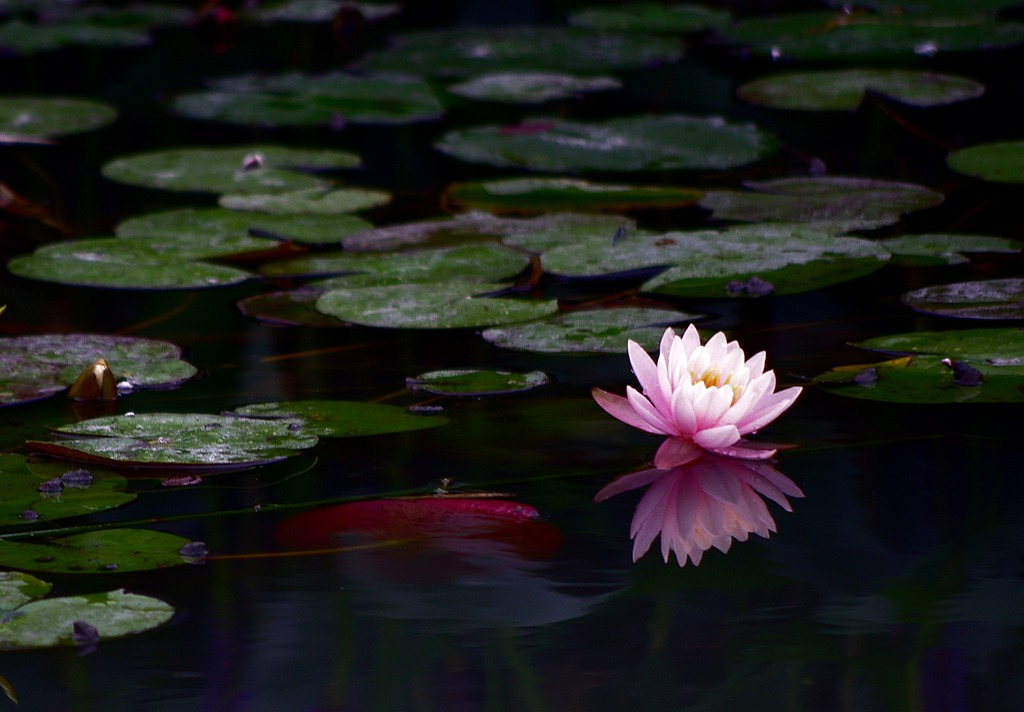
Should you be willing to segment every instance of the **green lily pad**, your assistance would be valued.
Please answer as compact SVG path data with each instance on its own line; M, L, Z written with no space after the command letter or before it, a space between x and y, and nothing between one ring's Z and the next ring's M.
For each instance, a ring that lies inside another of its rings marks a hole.
M406 379L406 386L411 389L440 395L457 396L473 396L496 395L528 391L550 382L550 376L540 371L522 373L485 369L449 369L428 372Z
M169 342L135 337L82 334L51 334L1 338L0 344L0 406L38 400L66 390L84 368L101 358L106 360L122 392L138 389L175 387L195 377L196 367L181 360L181 349Z
M237 306L244 315L264 322L284 326L307 326L317 328L334 328L347 326L344 322L317 311L315 307L316 301L325 289L305 288L280 291L256 295L241 300Z
M222 195L218 201L221 207L234 210L260 212L281 215L298 215L302 216L319 215L337 215L359 211L384 205L390 202L392 196L387 192L365 189L351 188L331 189L324 186L277 193L258 193Z
M643 284L643 290L680 296L715 297L797 293L847 281L874 271L887 262L889 253L872 241L850 237L839 237L812 227L767 224L738 227L723 231L672 232L658 235L630 234L616 241L589 240L557 247L542 254L542 263L547 271L571 277L595 277L657 267L668 268ZM755 290L749 281L752 277L768 284Z
M1024 141L1003 141L976 145L954 151L947 158L948 167L959 173L998 183L1024 183Z
M289 276L344 273L350 275L318 283L321 288L348 287L440 281L458 279L493 282L514 276L527 266L529 258L524 254L496 244L478 244L456 247L383 254L372 253L312 255L266 265L263 272L268 276Z
M447 87L448 92L469 99L507 103L541 103L549 101L573 98L587 92L616 90L622 88L622 83L617 79L605 76L593 77L580 77L572 75L547 72L507 72L481 75Z
M855 69L851 70L800 72L777 74L742 85L736 92L740 98L753 104L782 109L813 111L853 111L859 106L866 92L871 91L911 106L926 107L950 104L980 97L985 91L985 85L970 78L924 71L888 69Z
M824 176L775 179L766 181L749 181L744 184L752 191L709 191L698 204L711 211L715 219L760 222L804 223L835 234L839 234L859 229L870 229L898 222L904 213L935 206L943 202L943 195L918 184L857 177Z
M24 570L57 573L109 574L151 570L182 565L189 562L179 552L189 541L181 537L157 531L138 529L106 529L38 542L26 543L10 540L0 540L0 566ZM6 625L0 625L0 630L5 629Z
M881 16L866 13L840 14L825 12L810 12L746 19L735 23L723 33L728 41L745 46L753 52L775 58L813 61L888 60L965 51L976 51L1011 47L1024 42L1024 23L998 21L983 17L952 17Z
M52 584L26 573L13 571L1 571L0 576L0 612L7 613L24 604L47 595L52 588Z
M948 234L920 234L902 236L880 240L880 244L892 253L894 262L911 265L963 264L969 261L965 254L978 253L1019 253L1021 249L1021 242L999 237L972 235Z
M361 68L376 71L391 71L440 77L463 77L499 72L546 71L585 75L646 66L659 62L672 62L680 57L680 45L676 39L641 33L609 33L579 28L543 27L515 27L496 29L474 29L460 27L410 33L397 37L389 49L369 54L360 64Z
M342 236L373 227L369 223L358 217L346 215L280 215L258 212L248 212L219 208L201 209L184 208L136 216L123 221L116 226L115 233L118 237L162 237L191 239L199 237L228 236L235 237L255 235L283 241L288 240L304 244L317 245L338 244Z
M545 319L520 325L487 329L482 334L484 339L500 348L543 353L626 353L628 340L636 341L647 350L656 350L667 325L693 321L704 316L700 314L649 308L621 307L615 308L569 312Z
M137 154L116 159L106 164L102 170L103 176L119 182L167 190L219 193L266 192L282 192L324 187L326 183L318 177L300 171L351 168L359 165L359 157L349 152L291 148L279 146L258 145L252 146L178 148Z
M93 130L111 123L117 118L117 112L113 107L97 101L65 97L32 97L19 96L0 98L0 143L38 143L42 139Z
M418 76L381 74L360 76L339 72L316 75L292 72L278 75L244 75L223 78L210 82L212 89L180 95L173 103L173 111L191 118L257 126L337 126L345 123L398 124L435 119L443 115L443 107L426 82Z
M1024 331L1016 328L981 328L974 329L934 332L916 332L871 338L854 344L860 348L897 354L929 354L966 362L980 369L996 369L1015 375L1024 375Z
M916 311L948 317L974 319L1024 319L1024 279L1018 278L971 281L928 287L903 294L901 301Z
M450 131L435 145L438 150L464 161L553 172L602 171L639 171L724 169L748 164L769 156L777 150L776 140L751 124L731 123L719 117L700 117L677 115L664 115L609 120L601 123L586 123L555 119L538 119L512 126L493 125Z
M449 421L443 416L413 414L401 407L384 404L350 401L310 400L271 403L251 404L236 409L235 414L254 419L266 419L270 422L302 420L309 431L321 437L356 437L422 430L446 425Z
M55 3L46 3L46 8L49 12L47 20L58 20L62 22L87 22L102 26L141 29L186 25L194 19L194 14L189 8L156 2L132 3L115 7L92 4L68 4L62 7L54 8Z
M0 627L0 650L23 650L85 644L82 639L76 639L76 627L89 626L100 641L141 633L157 627L169 621L174 613L174 607L160 599L126 592L121 589L100 593L52 598L26 603L9 614L9 618Z
M960 0L856 0L850 3L846 0L829 0L829 4L839 7L869 7L886 14L920 14L938 16L945 16L994 14L1003 9L1023 5L1022 0L976 0L970 3L965 3Z
M366 20L370 22L377 21L398 14L402 6L395 3L373 3L353 2L349 0L285 0L281 2L263 3L243 15L248 19L266 22L293 22L316 23L333 21L343 9L354 9Z
M62 436L86 436L87 439L65 439L53 442L29 441L30 448L62 458L88 462L106 463L112 466L214 469L235 469L279 461L316 445L317 437L305 429L302 420L260 420L220 415L160 413L95 418L59 428L55 432Z
M435 283L396 285L329 290L319 297L315 306L319 311L345 321L373 327L428 329L468 328L520 322L540 318L555 313L558 308L557 301L519 298L503 298L476 296L503 289L505 285L455 281L450 283Z
M451 184L445 191L447 204L495 212L538 213L557 211L610 212L652 208L676 208L693 204L703 196L703 192L695 189L670 186L639 186L596 182L564 177L527 177Z
M148 32L134 28L114 27L86 22L60 22L52 24L32 24L16 19L0 23L0 46L7 52L25 55L66 48L72 46L109 47L139 47L149 43L150 39Z
M62 475L74 469L65 465L46 463L28 464L21 455L0 454L0 526L13 526L29 523L37 518L46 521L89 514L121 506L135 500L136 494L125 492L127 481L124 477L100 470L90 471L87 477L77 478L72 476L62 479Z
M675 4L669 5L639 2L617 7L597 7L587 8L570 13L568 19L571 25L598 30L619 31L633 31L676 34L701 32L713 28L722 27L729 24L731 17L727 10L714 9L694 4Z

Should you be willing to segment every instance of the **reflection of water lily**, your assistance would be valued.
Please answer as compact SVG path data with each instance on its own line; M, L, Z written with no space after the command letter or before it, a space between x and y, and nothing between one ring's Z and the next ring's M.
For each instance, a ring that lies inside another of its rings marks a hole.
M733 459L705 453L687 464L669 469L649 469L621 476L601 489L594 498L599 502L616 494L650 484L637 506L631 525L630 536L634 539L633 561L643 555L660 532L662 556L667 561L672 550L680 566L684 566L688 558L697 566L703 553L713 547L727 553L733 539L745 541L751 532L766 537L776 530L775 523L762 497L766 497L788 511L792 511L786 496L802 497L803 493L792 481L766 462Z
M775 393L776 380L772 370L764 371L765 353L760 352L747 360L737 341L727 342L723 333L717 333L703 346L696 328L691 324L681 338L669 327L662 338L657 365L638 343L629 340L628 349L634 372L643 390L643 394L628 386L626 399L596 388L591 391L596 402L611 415L628 424L651 433L670 436L657 453L654 464L660 468L678 466L699 457L703 450L731 457L761 459L773 456L775 448L744 441L741 436L752 433L769 423L792 405L802 389L796 386Z

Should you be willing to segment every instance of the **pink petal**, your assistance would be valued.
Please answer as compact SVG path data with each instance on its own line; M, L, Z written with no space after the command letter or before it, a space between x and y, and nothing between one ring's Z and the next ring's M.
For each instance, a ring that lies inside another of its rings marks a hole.
M736 427L732 425L724 425L700 431L693 436L694 443L707 450L718 451L732 445L740 439L740 434Z
M629 340L628 345L628 352L634 373L642 388L643 393L648 397L655 408L662 412L668 412L668 399L659 382L658 368L644 349L636 341Z
M684 349L684 352L688 355L692 353L696 348L700 346L700 336L695 326L691 322L681 338L681 344Z
M777 453L778 446L773 444L760 443L756 443L740 439L736 442L728 446L712 450L716 454L727 457L745 460L764 460L772 457Z
M692 462L703 455L703 450L690 439L677 437L672 437L665 440L658 449L654 459L655 467L663 470L681 466Z
M600 489L594 497L594 502L601 502L620 493L648 485L665 473L660 470L652 468L625 474L616 478Z
M649 432L654 432L666 435L677 435L676 429L671 420L656 409L651 402L632 387L627 386L627 399L629 404L640 418L648 424L650 428L644 428Z
M593 388L591 393L597 404L609 414L630 426L655 434L665 434L664 432L655 428L637 414L626 398L604 391L598 388Z
M759 402L757 410L750 413L737 425L742 428L744 434L757 431L774 420L792 405L802 391L802 387L793 387L774 394L768 398L764 399L764 407Z

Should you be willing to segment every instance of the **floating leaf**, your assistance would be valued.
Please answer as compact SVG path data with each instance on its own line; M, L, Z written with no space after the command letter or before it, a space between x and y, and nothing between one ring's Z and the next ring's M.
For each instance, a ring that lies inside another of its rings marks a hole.
M955 265L969 262L963 254L978 253L1019 253L1021 249L1021 242L999 237L952 234L919 234L902 236L880 240L880 244L892 253L894 261L904 264L922 265L937 264Z
M282 215L297 215L302 217L334 215L355 212L387 204L391 199L391 194L382 191L354 188L332 189L323 186L286 192L237 194L222 195L218 202L224 208L243 211L251 211Z
M447 87L448 92L467 98L476 100L509 103L541 103L554 100L573 98L584 92L619 90L622 86L620 81L611 77L579 77L574 75L545 72L514 72L481 75Z
M288 290L256 295L242 300L238 303L239 310L246 316L270 323L287 326L307 326L318 328L345 327L346 323L315 310L315 303L325 289L308 288Z
M459 396L476 396L506 394L530 390L550 382L550 376L540 371L522 373L485 369L448 369L428 372L406 379L406 386L413 390L419 390L440 395Z
M321 437L355 437L413 431L442 426L449 422L447 418L439 416L428 416L411 414L403 408L384 404L349 401L312 400L273 403L251 404L236 409L235 414L249 418L266 419L270 422L299 419L305 423L307 430Z
M651 65L658 62L672 62L680 57L678 40L640 33L608 33L579 28L541 27L517 27L497 29L474 29L459 27L410 33L397 37L390 49L370 54L361 62L361 67L377 71L392 71L441 77L473 76L497 72L547 71L586 75Z
M38 542L24 543L12 540L0 540L0 565L17 569L55 573L73 573L104 574L151 570L188 564L178 551L189 543L187 539L163 532L139 529L106 529Z
M736 92L740 98L753 104L782 109L817 111L852 111L858 107L868 91L878 93L907 105L926 107L949 104L976 98L984 93L986 86L970 78L923 71L886 69L853 69L855 70L799 72L777 74L742 85Z
M570 24L597 30L620 31L634 31L677 34L698 32L727 25L730 20L730 14L727 10L714 9L694 4L678 4L668 5L638 2L619 7L597 7L587 8L571 13L568 18Z
M1004 141L976 145L954 151L947 157L947 164L953 170L959 173L998 183L1024 183L1024 141Z
M338 244L342 236L373 227L363 219L348 215L277 215L259 212L248 212L219 208L203 209L183 208L137 216L123 221L117 225L115 232L118 237L128 238L133 237L210 238L214 236L257 236L317 245Z
M526 324L488 329L481 333L484 339L502 348L543 353L626 353L628 340L636 341L647 350L655 350L667 325L696 320L704 315L663 309L624 307L570 312Z
M452 184L446 189L445 198L448 204L496 212L539 213L556 211L611 212L652 208L676 208L693 204L703 196L703 191L673 186L640 186L593 182L567 177L528 177Z
M38 143L41 139L92 130L111 123L115 120L117 113L115 109L106 104L91 100L62 97L30 97L18 96L0 98L0 143Z
M709 191L698 204L712 211L715 219L758 222L806 223L822 230L837 234L859 229L870 229L898 222L903 213L935 206L943 202L943 195L918 184L857 177L824 176L775 179L766 181L749 181L744 184L752 191Z
M56 432L63 436L87 436L88 439L66 439L53 442L29 441L30 448L58 457L88 462L106 463L112 466L215 469L236 469L279 461L316 445L317 437L306 430L301 420L267 420L202 414L153 413L97 418L58 428Z
M136 47L148 44L150 40L148 33L134 28L111 27L85 22L60 22L52 24L32 24L19 20L10 20L0 24L0 46L7 52L26 55L74 46L111 47Z
M371 3L353 2L349 0L284 0L286 1L262 4L246 12L244 17L265 22L304 22L308 23L329 22L334 21L340 12L347 9L354 9L366 20L372 22L400 13L401 5L392 3Z
M182 94L173 103L174 111L190 118L256 126L340 126L345 123L396 124L435 119L442 115L443 108L427 83L418 76L381 74L360 76L339 72L316 75L291 72L277 75L245 75L221 78L211 82L211 90Z
M467 282L454 282L445 284L434 283L398 285L329 290L317 300L316 307L321 312L349 322L374 327L436 329L478 327L527 321L556 313L557 301L479 296L502 289L505 285Z
M731 123L719 117L700 117L677 115L664 115L610 120L602 123L585 123L555 119L539 119L513 126L491 125L450 131L435 146L441 151L464 161L555 172L594 171L638 171L724 169L751 163L774 153L778 147L775 139L751 124Z
M194 15L188 8L155 2L135 3L114 7L91 4L56 3L50 2L45 5L48 22L88 22L99 26L141 29L148 29L160 26L164 27L187 24L194 19Z
M145 388L165 388L177 386L196 376L196 368L181 360L181 350L173 344L163 341L135 337L80 334L52 334L0 338L0 406L40 399L66 390L84 367L101 358L107 361L122 392Z
M1005 48L1024 43L1024 23L997 21L982 17L945 18L941 17L881 16L866 13L840 14L825 12L810 12L747 19L735 23L723 33L729 41L746 46L753 52L777 58L816 61L885 60L919 56L931 56L942 53Z
M1 571L0 576L0 611L7 613L32 600L40 598L48 594L52 588L52 584L25 573L13 571Z
M149 152L115 159L104 166L102 172L105 177L119 182L167 190L224 193L256 192L260 193L292 191L324 187L324 181L312 175L296 171L350 168L359 165L359 157L349 152L291 148L279 146L256 145L252 146L178 148Z
M857 0L853 3L846 0L829 0L829 4L840 7L869 7L883 13L893 15L906 13L939 16L948 16L965 15L976 16L987 13L994 14L1000 10L1021 5L1021 0L976 0L970 3L964 3L960 0Z
M971 281L928 287L903 294L901 301L916 311L954 318L983 319L1024 319L1024 279L1017 278Z

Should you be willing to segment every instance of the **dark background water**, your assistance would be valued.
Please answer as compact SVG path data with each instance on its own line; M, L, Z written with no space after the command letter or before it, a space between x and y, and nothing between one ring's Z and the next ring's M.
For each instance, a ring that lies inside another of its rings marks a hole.
M0 668L28 710L736 710L1012 710L1024 708L1024 581L1019 404L904 405L861 402L811 388L770 431L771 439L799 443L777 466L806 492L790 515L771 505L780 532L707 554L699 567L663 563L655 550L633 565L627 533L637 492L595 506L592 495L614 475L643 466L658 442L609 419L588 397L593 384L620 392L631 376L624 356L546 356L499 351L472 333L274 327L243 318L234 305L240 298L268 290L260 283L201 292L149 293L94 290L31 282L5 274L0 279L0 334L89 331L159 337L181 345L205 377L177 391L133 394L117 410L219 412L241 404L293 398L335 398L413 404L426 399L404 391L404 377L439 367L472 366L547 371L556 383L524 395L444 403L453 426L414 433L322 442L313 453L263 469L208 477L200 488L168 491L141 479L139 501L93 521L245 510L233 516L200 516L158 527L206 543L216 556L204 565L110 577L52 576L55 596L119 587L164 598L179 611L170 624L139 637L103 642L87 656L63 649L4 655ZM210 76L241 71L332 68L344 61L326 28L242 28L233 47L218 54L209 35L189 29L161 31L152 47L135 50L69 50L0 61L2 93L84 94L111 101L123 111L118 124L50 146L0 149L1 178L31 199L56 201L66 222L86 234L103 234L125 217L177 204L202 205L204 199L119 186L99 178L98 167L115 155L172 145L263 141L355 150L366 165L345 180L394 191L395 205L368 215L378 225L442 214L438 193L448 182L501 174L444 158L429 146L451 126L518 119L534 110L459 103L442 122L383 128L249 130L187 121L166 111L166 99ZM649 112L715 113L759 122L787 144L779 158L732 172L643 176L643 180L705 187L806 172L811 156L823 160L831 172L919 181L948 194L945 205L908 217L898 232L957 231L1020 237L1019 188L972 182L944 168L948 148L1018 135L1021 51L955 56L929 65L973 76L989 85L985 98L964 105L918 111L871 99L855 113L819 115L757 110L732 99L737 84L774 69L769 63L698 46L678 65L625 73L625 91L542 108L581 118ZM282 514L254 511L257 506L432 487L444 478L505 491L538 509L564 540L551 558L446 556L419 550L276 558L230 556L281 553L271 535ZM1020 274L1020 258L1002 256L944 268L887 267L874 275L818 292L753 301L677 300L681 307L712 315L703 327L728 330L750 352L767 349L770 364L786 383L865 356L845 344L873 335L963 326L912 312L898 303L903 291L930 284ZM368 30L367 47L404 28L466 23L560 22L569 3L411 5L403 16ZM0 410L0 444L7 451L77 417L70 404L55 400ZM34 221L3 216L0 250L6 259L60 236ZM702 225L706 214L693 208L636 215L651 230Z

